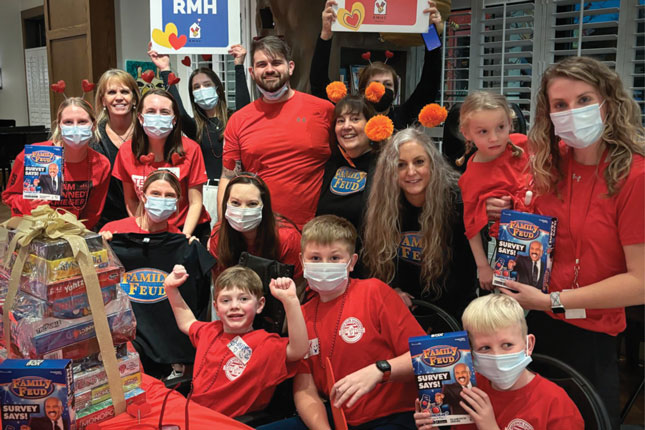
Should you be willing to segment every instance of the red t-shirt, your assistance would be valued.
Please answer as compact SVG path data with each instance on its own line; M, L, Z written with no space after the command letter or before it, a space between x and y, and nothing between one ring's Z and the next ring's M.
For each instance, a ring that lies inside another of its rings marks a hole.
M323 364L324 357L330 356L335 378L338 380L379 360L389 360L409 351L408 338L426 334L398 295L391 287L376 278L362 280L351 278L346 293L329 302L322 303L318 294L302 307L308 331L310 348L308 358L301 363L298 373L311 373L319 393L329 396ZM356 425L396 413L413 410L417 390L414 382L405 383L392 382L384 384L379 384L350 408L343 407L349 425Z
M489 395L497 424L503 430L584 430L584 422L577 408L565 391L561 387L537 374L527 385L517 390L507 391L499 391L494 389L486 378L476 372L477 386ZM453 426L453 429L464 430L474 430L478 428L473 424Z
M105 231L109 231L113 234L122 233L150 233L146 230L143 230L136 222L136 217L129 217L119 220L113 221L106 224L101 228L101 232ZM176 227L174 225L168 224L167 229L161 231L166 231L172 233L181 233L181 231Z
M620 191L611 197L607 197L607 189L604 177L605 161L600 167L592 201L589 205L596 166L585 166L570 159L572 152L567 148L562 148L563 164L566 168L563 181L559 186L560 197L553 193L538 197L535 203L536 213L557 217L558 221L550 285L550 292L573 288L576 241L580 237L580 268L578 276L578 284L583 287L627 271L623 246L645 243L645 158L634 153L629 175L621 184ZM586 319L566 319L567 322L588 330L616 335L625 329L626 324L624 307L603 309L586 309ZM564 314L555 315L549 312L552 317L564 320Z
M296 91L294 96L282 103L266 103L261 98L241 109L231 116L226 128L222 162L224 167L234 171L236 161L241 160L243 170L256 173L265 181L270 189L274 211L283 215L292 220L300 227L314 217L320 192L325 163L330 156L329 135L333 106L330 102Z
M263 330L254 330L242 335L224 333L222 321L204 322L196 321L190 326L189 333L190 339L196 350L195 364L193 378L193 393L191 399L204 406L231 417L239 416L251 411L260 410L267 406L277 385L295 374L296 364L287 364L286 349L288 338L282 338L276 334L270 334ZM252 351L246 364L232 352L228 344L239 335Z
M158 169L167 169L176 175L180 180L182 194L177 203L177 212L168 219L169 223L179 228L183 227L188 211L188 188L206 183L207 179L203 157L201 150L197 143L186 137L182 137L182 144L185 155L175 163L169 163L165 161L145 163L135 159L130 141L126 141L119 149L112 173L114 177L121 180L125 184L132 184L137 194L140 198L143 184L148 174ZM197 225L211 220L203 206Z
M294 279L302 278L303 273L302 264L299 256L300 252L300 246L301 234L294 226L288 223L282 223L278 221L279 257L278 261L285 264L294 265ZM212 255L217 259L217 251L219 236L219 230L222 222L218 222L213 229L209 244L209 248ZM253 247L247 250L248 253L258 256L258 251ZM214 278L219 274L218 267L220 266L215 266L214 271L216 272Z
M11 208L12 216L28 215L37 205L48 204L52 207L65 209L77 216L80 220L84 220L85 225L89 230L97 223L103 210L104 205L109 185L110 173L110 161L104 156L88 147L86 160L75 163L64 161L62 194L60 201L38 201L30 200L22 198L24 173L24 150L18 154L14 162L8 186L2 193L2 201ZM35 145L50 146L54 145L50 140Z
M464 207L464 222L467 239L470 239L479 233L488 223L488 217L486 213L486 200L491 197L512 196L513 209L525 212L529 210L524 203L526 190L528 191L531 178L528 164L527 137L522 134L511 134L509 137L512 143L524 149L524 153L518 157L513 156L511 147L507 145L506 151L497 158L489 162L474 162L474 156L468 160L467 168L458 183L461 190ZM493 237L497 237L499 226L498 220L491 228L489 234Z

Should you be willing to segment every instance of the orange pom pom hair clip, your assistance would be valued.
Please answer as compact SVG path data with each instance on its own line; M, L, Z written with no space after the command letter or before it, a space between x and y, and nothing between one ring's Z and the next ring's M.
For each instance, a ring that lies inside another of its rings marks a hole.
M326 90L327 96L330 101L335 104L346 96L348 92L346 86L343 82L339 81L334 81L327 85Z
M393 134L394 128L392 120L388 117L384 115L379 114L374 116L367 122L365 126L364 131L367 137L372 141L377 142L385 140L389 138Z
M373 81L366 87L365 92L365 98L369 101L373 103L378 103L382 97L385 93L385 88L383 84L379 82Z
M418 116L419 121L424 127L431 128L437 126L446 120L448 112L447 112L446 108L435 103L431 103L423 107Z

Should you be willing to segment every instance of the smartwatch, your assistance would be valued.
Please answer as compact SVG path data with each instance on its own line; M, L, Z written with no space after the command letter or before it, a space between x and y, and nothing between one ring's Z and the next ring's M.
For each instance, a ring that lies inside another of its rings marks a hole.
M384 360L380 360L375 363L377 368L383 373L383 377L381 381L379 382L384 383L385 383L389 381L391 373L391 366L388 361Z
M551 292L550 295L551 305L551 309L554 314L560 314L565 313L565 309L560 300L560 292Z

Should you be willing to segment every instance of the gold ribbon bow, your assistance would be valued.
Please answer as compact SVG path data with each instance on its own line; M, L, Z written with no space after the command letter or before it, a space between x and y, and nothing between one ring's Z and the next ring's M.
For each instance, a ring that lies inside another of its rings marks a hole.
M11 272L7 294L5 299L3 315L4 340L8 352L11 346L10 330L11 326L9 314L13 306L20 282L25 262L29 254L29 245L35 238L62 239L67 241L80 268L86 287L89 302L103 363L107 374L109 387L116 415L125 411L126 405L115 352L98 279L91 254L83 235L91 232L71 213L63 209L53 209L48 205L42 205L32 210L31 215L11 218L0 225L0 243L7 243L10 228L16 232L8 246L3 265L8 272L9 265L18 244L21 246Z

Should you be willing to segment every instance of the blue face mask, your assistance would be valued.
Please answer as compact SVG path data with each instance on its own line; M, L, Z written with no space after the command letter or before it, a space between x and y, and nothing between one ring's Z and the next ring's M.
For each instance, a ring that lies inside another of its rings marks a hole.
M174 127L173 120L175 116L172 115L143 114L143 127L144 131L149 137L156 138L165 138L171 133Z
M150 219L155 222L161 222L166 220L176 212L177 198L168 198L160 197L146 196L146 201L144 205L146 211Z
M209 110L213 108L217 103L219 99L217 92L215 87L204 87L193 91L193 95L195 103L201 108L205 110Z
M256 85L258 89L262 95L266 100L273 101L279 100L281 98L289 91L289 86L286 82L282 87L275 91L271 92L264 89L258 85Z
M61 137L66 144L73 147L80 147L87 144L92 137L92 130L91 125L60 125L60 131Z

